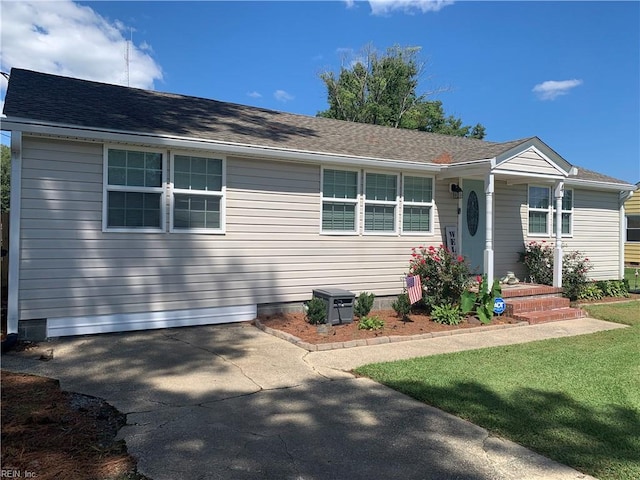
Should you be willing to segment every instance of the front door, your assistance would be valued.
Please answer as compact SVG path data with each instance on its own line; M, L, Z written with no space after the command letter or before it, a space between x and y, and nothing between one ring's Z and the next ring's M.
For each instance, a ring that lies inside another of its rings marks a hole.
M461 227L462 232L461 239L461 250L470 265L471 271L478 274L484 273L483 265L484 261L485 235L485 204L484 182L481 180L463 180L462 188L463 192Z

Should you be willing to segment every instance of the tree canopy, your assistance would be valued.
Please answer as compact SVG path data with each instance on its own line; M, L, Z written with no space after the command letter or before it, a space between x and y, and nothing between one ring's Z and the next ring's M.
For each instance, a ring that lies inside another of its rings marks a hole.
M464 137L485 138L485 127L478 123L474 126L463 125L462 120L452 115L446 116L441 100L429 100L429 93L418 94L418 83L425 66L417 59L421 47L407 47L393 46L380 56L373 48L366 49L360 60L351 63L349 67L342 66L338 75L332 71L319 74L327 89L329 108L317 114L322 117L388 126L396 128L404 128Z

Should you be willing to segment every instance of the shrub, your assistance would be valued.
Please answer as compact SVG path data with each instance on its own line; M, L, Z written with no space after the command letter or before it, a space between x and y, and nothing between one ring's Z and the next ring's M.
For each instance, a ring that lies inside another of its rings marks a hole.
M378 330L383 328L385 324L384 320L383 320L377 316L368 317L366 316L361 318L358 324L358 329L369 330Z
M366 317L370 312L373 306L375 296L373 293L361 292L357 298L354 307L354 315L360 318Z
M432 320L436 322L441 324L452 325L458 325L464 316L458 305L447 303L438 306L434 306L432 310L431 315Z
M322 324L326 323L327 315L327 305L325 301L317 297L313 297L312 299L306 302L307 309L306 318L309 323L313 325Z
M597 281L596 284L598 288L602 291L603 296L610 297L629 297L629 289L628 282L624 280L605 280L603 281Z
M461 308L463 313L475 312L481 322L485 324L490 322L493 317L493 311L496 298L500 296L502 292L499 279L495 279L490 291L487 284L487 275L476 277L479 283L477 292L466 290L461 297Z
M540 242L532 241L525 245L525 250L521 255L521 260L527 268L532 282L547 285L553 285L553 279L554 255L553 245L548 244L544 241ZM564 292L563 295L572 299L576 299L584 285L589 281L587 275L588 271L593 268L588 258L578 251L570 251L563 254L562 283Z
M584 284L580 290L577 297L580 300L597 300L603 298L603 292L599 287L596 282L589 282Z
M412 257L409 270L409 275L419 275L425 292L423 302L429 312L436 306L448 303L454 304L458 302L462 294L468 287L470 271L462 256L454 254L441 244L438 248L432 246L426 247L422 246L412 249Z
M553 285L553 272L554 256L553 247L544 241L540 242L532 241L525 245L525 251L520 254L521 262L524 263L528 271L531 282L546 285Z
M404 293L399 295L398 295L397 299L392 303L392 307L398 316L405 320L411 309L411 305L409 299L408 294Z

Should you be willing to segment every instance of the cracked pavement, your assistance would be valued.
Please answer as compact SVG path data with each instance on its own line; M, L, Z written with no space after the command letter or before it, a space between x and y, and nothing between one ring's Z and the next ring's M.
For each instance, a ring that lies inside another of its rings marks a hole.
M418 402L367 379L354 377L344 367L351 362L368 363L362 353L397 355L398 349L426 351L431 340L391 344L384 349L367 347L331 352L308 352L246 324L234 324L66 338L40 345L42 349L55 349L52 361L41 362L39 350L3 355L3 368L60 379L62 389L103 398L127 416L127 424L118 434L126 442L129 452L137 458L139 471L154 480L207 479L367 479L527 479L562 480L591 478L506 440L490 436L485 429Z

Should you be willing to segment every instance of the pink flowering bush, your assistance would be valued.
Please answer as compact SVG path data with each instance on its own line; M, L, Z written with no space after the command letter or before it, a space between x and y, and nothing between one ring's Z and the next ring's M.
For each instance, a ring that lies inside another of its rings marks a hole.
M554 246L544 241L539 242L531 241L525 245L525 250L521 255L521 260L528 269L530 280L534 283L549 285L553 285L554 253ZM588 258L578 251L570 251L563 254L562 284L565 296L575 300L579 296L581 291L589 281L587 274L593 267Z
M419 275L424 291L423 303L430 313L434 307L446 304L459 305L461 296L469 283L470 273L469 268L463 257L455 254L448 250L443 244L438 247L430 246L429 247L421 246L412 248L412 256L409 269L409 275Z

